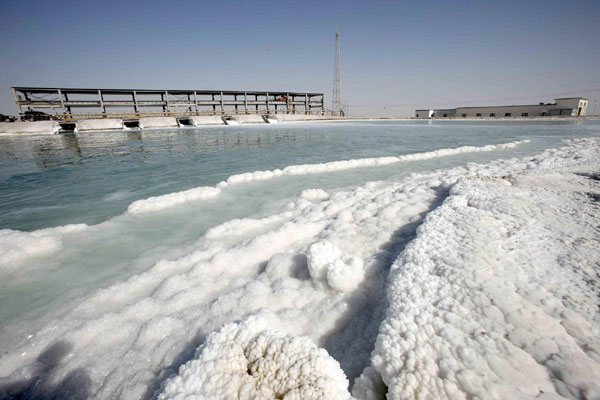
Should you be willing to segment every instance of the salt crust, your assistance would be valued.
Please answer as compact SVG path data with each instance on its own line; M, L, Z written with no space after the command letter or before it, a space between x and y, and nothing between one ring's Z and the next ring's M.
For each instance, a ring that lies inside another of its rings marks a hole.
M429 152L412 154L400 156L358 159L339 161L317 164L295 165L269 171L257 171L234 175L212 187L199 187L185 191L147 198L133 202L128 208L128 213L135 214L156 211L195 201L213 198L219 195L225 187L246 182L267 180L286 175L299 175L317 173L323 173L365 167L386 165L400 162L422 160L459 154L463 153L492 151L502 149L513 148L521 144L530 142L530 140L518 141L495 145L490 145L478 147L474 146L465 146L457 148L443 149Z
M419 229L417 238L409 244L392 268L388 290L389 306L372 355L373 366L365 371L352 389L357 398L378 399L384 394L394 399L433 398L463 399L470 398L575 398L600 399L600 319L597 308L600 257L598 231L600 216L597 200L600 190L599 182L569 172L598 171L598 140L574 141L572 147L548 151L524 174L501 177L475 177L462 180L452 188L443 205L429 214Z
M18 262L31 257L39 257L48 255L62 249L64 235L79 232L88 228L87 224L72 224L70 225L43 229L32 232L25 232L6 229L0 230L0 277L5 273L10 272L19 266Z
M414 174L397 182L375 182L318 196L300 196L283 208L282 212L263 219L235 219L212 229L180 258L160 261L149 270L106 288L61 311L61 318L37 321L41 329L16 335L6 326L0 338L4 352L0 359L0 397L6 397L34 384L29 393L34 397L70 382L74 398L86 396L97 398L141 398L149 395L194 355L192 351L216 329L252 314L267 315L269 327L287 335L306 336L338 361L350 382L360 375L353 388L355 398L445 397L521 397L562 395L573 398L596 395L598 319L590 300L595 298L591 265L598 260L597 237L590 238L591 221L599 216L581 191L555 194L551 189L560 174L565 190L568 182L592 192L593 179L564 174L570 168L598 168L599 142L589 139L524 160L512 159L425 174ZM424 217L450 190L450 196L439 209L429 214L416 239L400 255L389 278L387 318L380 328L379 314L385 312L384 293L389 266ZM357 286L335 287L337 273L362 263L365 277ZM64 359L54 359L40 367L57 346L68 349ZM77 384L80 370L88 377L85 385ZM371 365L369 360L379 330Z
M291 336L268 328L269 324L263 318L252 316L242 321L231 323L210 334L203 345L197 349L194 359L181 367L178 375L167 381L162 392L158 397L159 400L191 398L218 399L230 398L245 399L349 399L350 395L347 390L348 382L337 361L328 355L326 351L315 346L308 338Z

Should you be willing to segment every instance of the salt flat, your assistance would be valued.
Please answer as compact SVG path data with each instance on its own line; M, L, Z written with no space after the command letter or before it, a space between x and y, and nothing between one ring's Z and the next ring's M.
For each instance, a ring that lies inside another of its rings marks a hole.
M535 136L501 142L434 149L397 156L377 154L340 161L325 161L232 175L208 185L133 201L123 214L98 224L74 224L28 232L5 228L0 237L3 276L34 287L31 276L56 276L68 258L86 259L122 240L134 245L153 231L175 236L177 247L162 239L153 241L157 248L114 260L140 268L122 278L70 293L61 304L19 314L1 328L0 395L32 397L59 395L71 398L168 398L195 393L201 398L311 398L413 398L418 396L437 398L597 398L600 372L598 298L598 218L600 140L593 138L568 140L534 155L516 154L518 148L535 145ZM275 186L292 192L257 212L223 220L193 235L192 213L202 213L251 188L276 191ZM401 172L397 171L412 162L434 163L432 167ZM452 159L474 154L488 159ZM344 182L336 185L320 184L320 179ZM211 196L195 195L211 188ZM180 230L190 236L182 242Z

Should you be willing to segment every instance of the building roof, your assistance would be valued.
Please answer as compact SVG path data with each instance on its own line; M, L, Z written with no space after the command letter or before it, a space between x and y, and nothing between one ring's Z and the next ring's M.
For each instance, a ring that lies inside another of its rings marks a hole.
M128 94L134 91L138 94L163 94L168 91L171 94L192 94L195 92L198 94L216 94L223 93L224 95L233 94L264 95L268 93L270 95L293 95L298 96L302 95L315 96L322 96L324 93L298 92L266 91L248 91L218 90L193 90L163 89L159 90L153 89L127 89L119 88L115 89L95 88L59 88L37 87L12 87L16 91L32 93L57 93L59 89L64 92L83 94L97 94L99 90L104 94Z
M457 107L454 109L433 109L433 111L454 111L460 109L467 109L490 108L496 108L519 107L537 107L556 106L556 103L545 103L541 104L516 105L505 105L483 106L465 106ZM588 100L587 98L579 97L567 97L563 98L557 98L554 100L568 100L573 99ZM427 111L430 109L420 109L414 111Z
M457 109L482 108L496 108L517 107L539 107L550 106L554 106L557 104L555 103L545 103L543 104L539 104L519 105L505 105L485 106L473 106L461 107L457 107Z

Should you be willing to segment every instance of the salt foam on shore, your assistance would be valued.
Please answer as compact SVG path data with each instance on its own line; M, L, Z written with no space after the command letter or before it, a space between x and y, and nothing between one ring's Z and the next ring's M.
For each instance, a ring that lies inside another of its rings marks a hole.
M264 218L232 220L211 229L179 258L162 260L147 271L100 290L54 317L43 321L41 330L13 332L9 327L0 332L0 397L17 396L29 397L110 398L184 397L195 393L202 398L225 396L230 386L251 397L344 398L351 392L355 398L473 397L488 398L527 397L556 398L597 398L600 367L597 266L600 259L598 247L598 183L590 173L599 171L600 141L587 139L528 159L513 159L410 176L396 182L375 182L339 191L305 190L275 214Z

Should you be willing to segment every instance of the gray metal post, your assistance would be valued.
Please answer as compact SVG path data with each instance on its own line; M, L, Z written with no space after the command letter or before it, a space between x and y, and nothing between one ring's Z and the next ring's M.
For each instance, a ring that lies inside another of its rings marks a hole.
M167 111L166 109L167 114L169 111L170 113L170 108L168 96L168 91L165 91L165 97Z
M220 102L221 114L223 114L224 110L224 105L223 92L220 92Z
M22 120L22 112L21 105L19 101L19 99L14 88L11 88L11 89L13 93L14 99L15 97L15 102L18 107L19 111L19 120Z
M60 100L61 108L63 109L63 113L65 113L66 109L64 104L64 100L62 94L61 89L58 89L57 92Z
M198 106L197 93L198 92L194 91L194 96L195 110L196 114L198 111Z
M246 114L248 113L247 102L247 92L244 92L244 110Z
M305 94L305 114L307 114L309 110L308 99L308 94Z
M134 91L132 92L134 104L134 109L135 113L138 113L139 111L137 100L137 96L136 91Z
M266 105L267 115L269 112L269 103L270 105L269 98L269 94L267 91L266 96Z
M286 104L287 112L289 115L290 111L290 97L289 93L287 93L286 98Z
M236 93L234 96L235 108L236 115L238 112L237 96L237 95Z
M67 105L66 108L68 112L69 116L70 115L72 114L71 107ZM67 102L69 101L67 93L65 93L64 96L65 101Z
M100 102L100 106L104 115L106 116L106 109L104 105L103 98L103 96L101 90L98 90L98 94Z
M216 104L214 103L215 99L215 95L213 94L211 95L213 104L212 105L213 109L213 113L216 114Z

